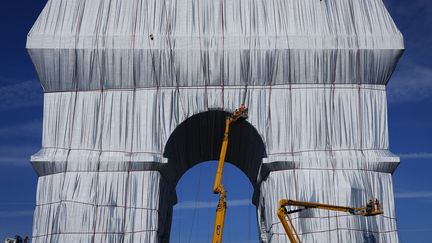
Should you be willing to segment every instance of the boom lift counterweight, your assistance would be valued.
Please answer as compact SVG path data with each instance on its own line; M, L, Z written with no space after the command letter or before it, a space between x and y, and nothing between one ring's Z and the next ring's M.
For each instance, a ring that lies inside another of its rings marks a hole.
M213 190L213 194L220 194L219 199L216 211L216 215L213 235L212 242L215 243L222 243L222 238L226 208L226 192L223 185L221 184L223 168L225 160L228 143L230 124L240 119L247 119L248 115L248 110L244 104L240 104L242 105L231 114L226 117L225 124L225 128L223 140L219 159L218 164Z
M279 206L277 214L289 239L291 243L300 243L302 242L293 224L289 215L295 213L305 210L313 208L327 210L343 212L347 212L353 215L366 216L374 216L378 215L383 214L380 203L377 198L375 201L371 200L369 202L365 207L358 208L341 206L332 205L319 203L306 202L290 200L284 199L279 200ZM288 206L297 206L302 208L297 209L288 211L286 208Z

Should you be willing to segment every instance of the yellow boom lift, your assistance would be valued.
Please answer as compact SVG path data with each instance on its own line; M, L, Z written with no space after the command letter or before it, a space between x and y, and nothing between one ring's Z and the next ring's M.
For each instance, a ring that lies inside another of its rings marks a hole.
M353 215L368 216L374 216L383 214L380 204L378 200L370 200L368 204L364 207L359 208L340 206L318 203L298 201L285 199L281 199L279 202L279 206L277 214L284 228L291 243L300 243L302 242L293 224L289 215L294 213L313 208L334 211L347 212ZM223 185L221 183L223 170L229 138L229 131L231 123L238 121L240 119L248 119L248 110L243 103L240 107L226 117L225 124L225 129L223 139L213 190L213 194L219 194L219 199L216 211L216 215L212 243L221 243L222 239L225 215L227 206L226 201L226 192ZM301 208L298 209L287 211L286 206L296 206Z
M218 204L216 210L216 215L212 243L222 243L222 238L225 215L227 205L226 204L226 193L222 184L221 184L223 168L225 160L228 143L229 133L230 124L240 119L247 119L248 115L248 109L243 104L231 114L226 117L225 126L225 130L221 149L216 176L213 189L213 194L220 194Z
M383 213L379 202L377 198L375 201L371 200L369 202L365 207L358 208L332 205L327 204L307 202L290 200L284 199L279 200L279 207L277 211L277 214L282 224L291 243L300 243L302 242L296 230L295 229L290 217L290 214L313 208L327 210L343 212L347 212L353 215L366 216L374 216L379 215ZM301 208L289 211L285 208L288 206L296 206Z

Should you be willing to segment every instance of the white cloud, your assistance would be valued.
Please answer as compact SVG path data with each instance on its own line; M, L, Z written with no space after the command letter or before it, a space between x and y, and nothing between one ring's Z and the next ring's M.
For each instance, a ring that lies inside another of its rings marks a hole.
M428 198L432 198L432 192L430 191L420 191L416 192L401 192L395 193L395 198L398 199L411 199Z
M403 159L432 159L432 153L426 152L419 152L417 153L411 153L397 154Z
M388 88L388 99L390 103L394 103L409 102L427 100L432 100L432 67L424 66L413 62L409 60L404 59L404 61L400 62L398 67L399 69L393 76L389 83Z
M12 165L13 166L30 166L30 156L38 152L39 148L31 146L0 146L0 166L8 165L8 166Z
M42 105L42 88L37 80L28 80L30 81L16 82L10 84L4 85L0 87L0 110L6 110L19 108L24 107L31 107L38 106Z
M35 204L35 202L0 202L0 206L16 206L29 205L34 206Z
M217 205L217 201L183 201L185 202L181 202L176 205L175 204L174 210L178 210L197 209L204 209L215 208ZM252 205L250 200L244 199L240 200L229 200L227 201L227 205L228 207L232 207L247 206Z
M432 231L432 228L415 228L413 229L400 229L397 231L410 232L427 232Z
M6 165L23 166L29 166L30 164L30 157L23 157L25 156L20 157L16 157L10 156L12 157L4 156L0 156L0 166L2 165Z
M36 141L40 141L41 137L42 129L42 120L32 120L30 121L13 125L0 127L0 141L4 143L11 140L14 141L21 141L20 144L13 144L0 146L0 166L4 165L23 166L29 166L30 156L34 154L39 151L40 147L40 142L34 142Z
M26 138L33 137L31 138L37 137L41 137L43 122L39 119L34 119L36 120L31 120L26 122L17 124L10 126L6 126L0 127L0 140L2 140L7 139L12 137L16 138L20 138L24 137Z
M20 217L33 216L34 212L34 210L20 210L18 211L1 211L0 214L0 218L7 218Z

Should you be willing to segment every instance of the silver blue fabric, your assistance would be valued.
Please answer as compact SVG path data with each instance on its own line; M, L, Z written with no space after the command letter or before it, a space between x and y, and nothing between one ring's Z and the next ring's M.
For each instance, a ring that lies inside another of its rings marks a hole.
M173 206L176 202L174 177L163 165L171 163L164 153L167 143L176 128L194 115L214 110L231 111L244 102L249 108L249 122L256 130L265 147L265 155L258 165L259 173L248 175L255 187L260 239L264 242L289 242L275 214L279 199L284 198L359 207L373 197L383 201L384 215L366 218L350 216L341 213L313 211L295 216L294 222L304 242L398 242L391 175L399 163L399 158L389 151L386 86L404 49L403 38L380 0L98 0L49 0L28 36L27 47L44 90L44 116L42 149L31 158L39 179L32 242L163 242L168 239ZM189 168L191 164L185 163L179 167ZM247 161L239 166L248 167Z

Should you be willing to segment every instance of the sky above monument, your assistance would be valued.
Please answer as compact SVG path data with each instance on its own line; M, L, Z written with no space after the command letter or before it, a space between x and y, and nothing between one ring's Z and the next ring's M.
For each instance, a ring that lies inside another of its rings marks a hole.
M432 203L432 61L432 31L432 2L428 0L383 0L391 15L404 36L406 49L388 86L388 119L391 151L401 156L401 164L393 176L399 234L401 242L429 242L432 231L431 211ZM29 162L30 156L39 150L41 143L43 94L33 67L25 48L27 34L47 0L17 1L1 1L0 6L0 43L1 49L0 66L0 240L16 234L31 235L32 221L36 193L37 177ZM210 193L215 170L215 162L207 162L194 167L183 176L177 188L179 203L175 208L171 236L172 242L206 242L210 240L217 197ZM253 190L245 175L234 166L228 165L225 170L224 182L229 188L229 204L224 242L258 242L255 210L251 203Z

